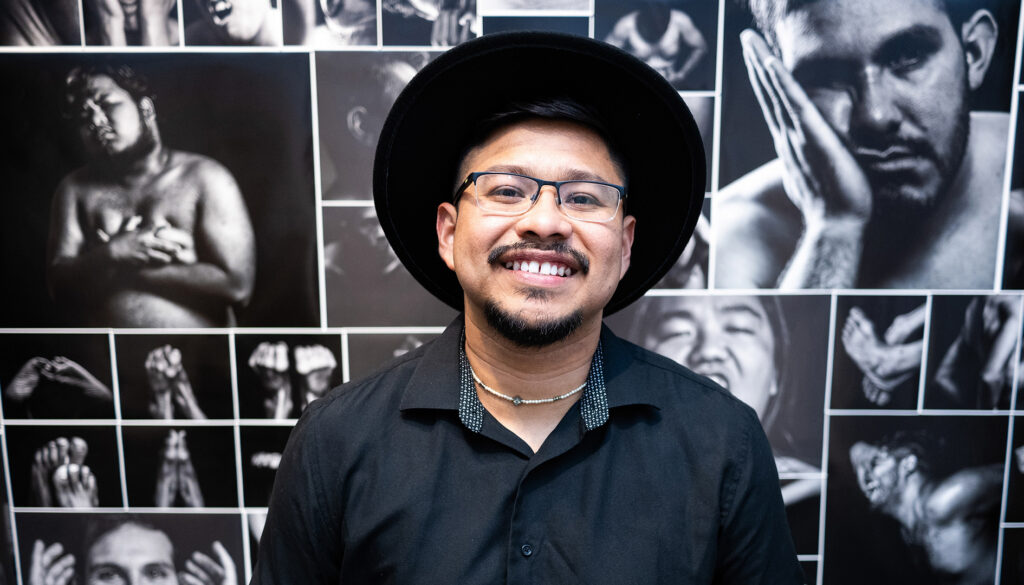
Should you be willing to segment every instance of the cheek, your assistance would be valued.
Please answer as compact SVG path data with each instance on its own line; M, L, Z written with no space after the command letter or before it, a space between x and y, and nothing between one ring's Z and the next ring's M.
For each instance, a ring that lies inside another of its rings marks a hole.
M852 100L849 94L844 91L834 90L817 90L809 94L810 99L834 131L844 137L848 135L850 126L850 120L852 109Z

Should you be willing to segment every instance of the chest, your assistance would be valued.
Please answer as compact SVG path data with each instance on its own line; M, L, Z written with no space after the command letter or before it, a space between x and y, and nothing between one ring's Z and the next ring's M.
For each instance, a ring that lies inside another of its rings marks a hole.
M191 232L197 221L199 210L199 191L193 184L172 181L165 178L159 178L145 183L126 187L118 185L98 185L93 187L91 196L85 198L83 211L87 222L93 230L101 230L110 235L131 229L167 224Z
M374 582L414 583L658 583L670 578L673 583L710 583L719 515L720 472L680 449L667 465L662 453L651 453L642 443L623 439L614 427L601 436L588 437L562 454L545 460L543 449L531 459L480 436L451 441L442 428L400 441L404 452L371 455L352 471L337 491L344 496L345 546L342 582L358 582L373 575Z

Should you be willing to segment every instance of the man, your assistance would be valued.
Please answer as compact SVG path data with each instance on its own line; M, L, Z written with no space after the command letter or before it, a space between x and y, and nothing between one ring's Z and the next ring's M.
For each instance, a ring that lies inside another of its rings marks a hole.
M752 9L762 34L746 30L741 37L748 74L780 157L723 189L715 214L718 233L716 286L735 288L992 288L995 274L1008 122L1006 114L970 111L970 94L984 82L996 44L998 29L993 17L986 9L960 14L962 3L937 0L854 0L789 2L752 0Z
M699 136L676 91L656 72L618 49L589 39L546 33L488 35L445 52L419 72L396 102L378 145L374 187L378 216L397 255L428 290L463 312L441 336L393 361L370 378L344 387L311 404L293 431L277 473L253 583L354 583L801 583L769 445L752 410L706 378L618 338L602 325L602 317L640 296L673 265L700 215L704 172Z
M54 298L75 324L122 327L197 327L226 326L233 323L232 305L243 305L251 296L255 267L254 237L244 201L231 173L217 162L201 155L169 149L161 143L154 102L143 80L127 67L75 68L66 80L68 114L73 117L89 161L66 177L57 188L51 213L49 281Z
M92 522L86 531L84 563L76 581L76 558L58 542L47 546L41 541L35 540L27 581L28 585L67 585L71 583L116 583L126 585L238 585L236 566L231 556L220 542L215 540L212 547L216 560L198 550L188 558L179 573L175 564L174 546L166 533L137 516L113 517Z
M281 42L280 16L269 0L195 0L199 9L200 17L184 29L185 43L189 45L238 45L261 46L279 46Z
M84 0L83 8L86 15L86 43L90 45L124 46L129 45L154 46L173 46L179 43L179 25L177 17L177 3L173 0Z
M605 41L625 50L644 61L659 72L675 87L682 89L693 86L691 78L696 69L708 55L708 43L689 15L660 1L645 1L640 4L639 8L624 15L616 22Z
M928 563L933 570L950 578L950 582L962 585L992 583L994 579L999 512L1003 475L1003 464L996 464L963 469L944 478L935 476L930 468L930 459L924 448L934 439L900 431L876 445L858 441L850 448L850 456L859 487L874 509L895 519L902 527L901 535L908 544L923 547Z

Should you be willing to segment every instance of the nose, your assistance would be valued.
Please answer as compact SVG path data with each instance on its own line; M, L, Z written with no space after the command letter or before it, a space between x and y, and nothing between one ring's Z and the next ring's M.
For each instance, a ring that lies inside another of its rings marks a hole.
M573 230L572 223L562 212L557 201L557 192L553 185L544 185L537 197L537 201L533 204L532 208L520 217L516 224L517 233L521 237L534 237L542 240L553 239L568 239Z
M107 125L108 120L103 109L95 105L87 105L87 110L86 119L88 120L90 129L95 129L95 128Z
M724 336L717 334L712 328L704 326L700 329L695 336L694 344L690 352L689 361L691 366L695 366L707 363L724 361L728 354L728 348L726 343L724 343Z
M901 119L901 115L897 102L897 90L893 86L893 82L886 73L876 68L871 68L863 75L862 82L852 105L850 128L851 135L856 139L859 132L863 138L893 135L898 131Z

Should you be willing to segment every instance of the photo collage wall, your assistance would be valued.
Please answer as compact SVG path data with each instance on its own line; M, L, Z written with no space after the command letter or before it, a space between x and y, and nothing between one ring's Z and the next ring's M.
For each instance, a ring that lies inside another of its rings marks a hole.
M1024 148L1014 148L1023 128L1019 0L258 0L0 0L0 202L0 446L3 455L0 524L0 583L71 583L100 535L126 534L125 519L174 546L168 565L203 582L247 582L256 558L274 476L290 431L309 402L438 336L457 313L425 292L396 259L375 216L371 178L375 144L388 111L409 78L446 48L487 33L540 29L586 36L618 45L656 68L683 97L701 131L707 158L706 201L693 239L674 268L645 297L606 320L615 333L712 378L755 410L772 444L791 530L808 583L1024 583L1024 347Z

